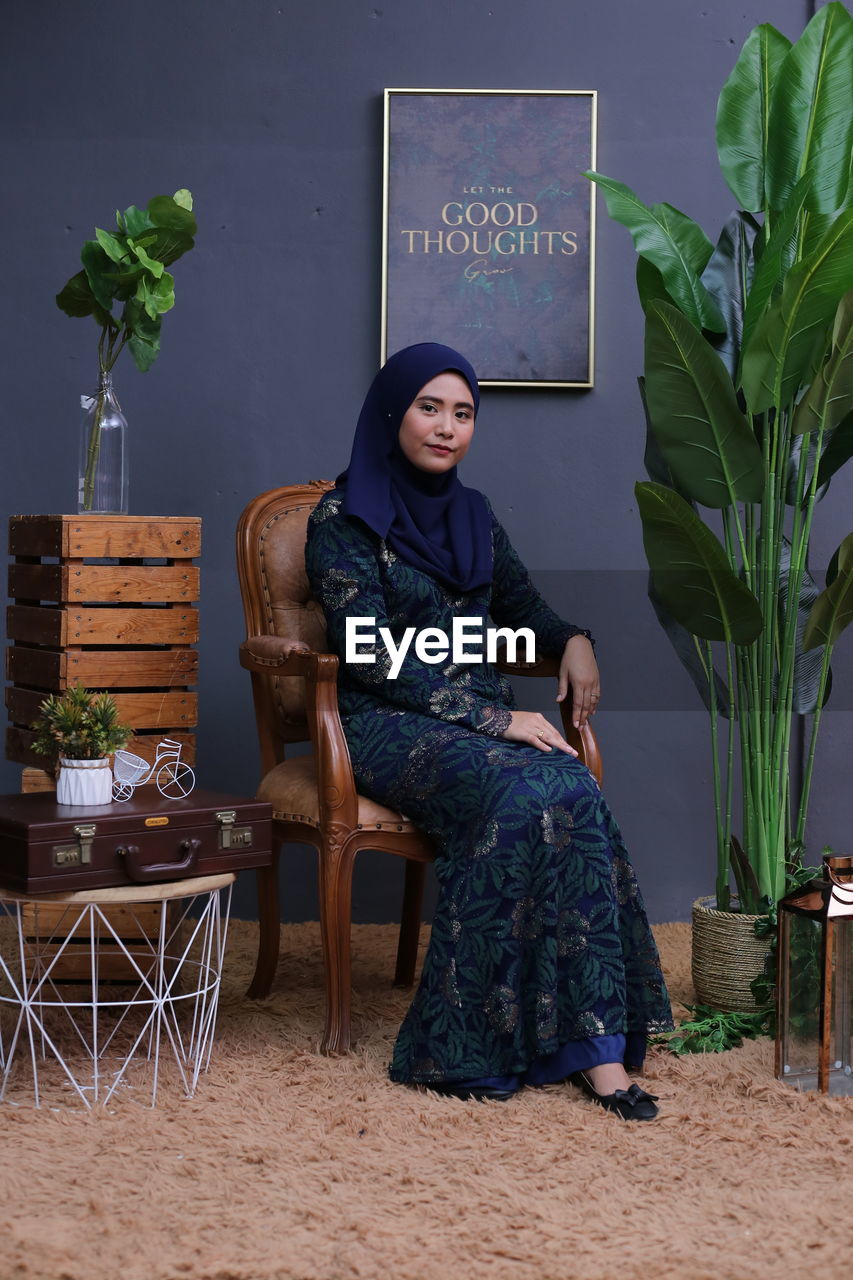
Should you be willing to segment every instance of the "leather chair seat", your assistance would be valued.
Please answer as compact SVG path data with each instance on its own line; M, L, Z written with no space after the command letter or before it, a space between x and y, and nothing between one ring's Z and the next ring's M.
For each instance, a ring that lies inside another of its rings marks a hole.
M304 822L316 827L320 826L318 792L315 759L311 756L301 756L288 759L274 767L263 779L257 792L257 798L272 804L275 819L293 822ZM414 833L418 829L402 815L358 793L358 827Z

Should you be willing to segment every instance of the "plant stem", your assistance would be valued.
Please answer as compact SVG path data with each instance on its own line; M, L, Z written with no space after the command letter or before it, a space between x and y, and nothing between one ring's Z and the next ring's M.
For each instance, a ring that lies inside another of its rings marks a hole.
M727 643L726 648L727 682L729 693L729 714L727 754L726 801L725 826L725 843L728 857L732 832L732 819L733 795L735 718L734 678L732 658L732 646Z
M759 601L763 622L759 654L758 680L754 692L760 703L757 728L760 736L758 759L761 775L758 831L760 844L766 821L766 793L769 780L764 773L764 763L769 752L772 710L773 656L773 620L770 602L773 596L772 583L772 549L774 537L775 489L770 420L769 410L765 415L762 437L762 449L765 467L765 483L761 506L760 550L761 554Z
M95 412L89 437L84 482L83 507L86 512L92 509L97 466L101 439L101 424L103 417L106 392L100 384L96 398Z
M806 565L808 545L808 531L804 530L803 505L810 449L801 445L793 512L789 567L782 644L782 659L777 697L777 717L774 747L780 795L784 789L787 802L784 815L786 839L792 835L790 767L790 743L794 706L800 601ZM779 893L784 892L784 883L781 875L782 884L777 886Z
M96 406L87 448L86 464L84 477L83 506L84 511L91 511L93 502L97 468L100 449L105 400L104 378L113 368L130 335L129 329L119 330L105 325L102 329L98 345L99 371L99 387L96 398Z
M754 708L750 700L750 669L752 673L752 687L755 687L757 676L757 644L747 647L735 647L735 659L737 682L737 715L741 755L741 764L743 819L743 846L758 876L759 872L758 858L754 852L760 848L759 829L761 824L760 819L759 801L756 792L760 785L760 778L750 765L756 757L755 739ZM740 890L742 906L744 903L744 890Z
M797 824L795 838L799 843L803 841L808 808L815 751L831 656L832 644L827 642L824 648L817 698L802 789L799 800ZM814 464L803 523L802 540L804 561L808 546L817 492L817 481L823 438L825 431L825 418L823 418L818 431L815 452Z
M705 641L706 656L703 658L698 642L694 636L694 641L708 679L710 711L711 742L717 849L716 901L718 909L723 910L727 909L722 900L727 899L729 878L728 847L724 834L722 815L722 796L718 739L718 723L717 700L713 654L710 640Z
M811 785L817 739L833 645L828 642L824 647L819 686L817 704L814 714L812 728L800 802L796 838L797 842L803 842Z

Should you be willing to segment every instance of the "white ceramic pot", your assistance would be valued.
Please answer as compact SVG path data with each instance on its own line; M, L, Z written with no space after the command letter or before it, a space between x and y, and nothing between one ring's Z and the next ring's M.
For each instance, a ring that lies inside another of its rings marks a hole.
M113 777L108 758L93 760L69 759L60 756L60 768L57 784L56 799L58 804L89 808L111 804L112 800Z

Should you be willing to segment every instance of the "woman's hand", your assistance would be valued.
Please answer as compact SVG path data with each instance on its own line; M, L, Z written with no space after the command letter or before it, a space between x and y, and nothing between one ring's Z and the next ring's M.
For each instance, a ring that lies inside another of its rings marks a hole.
M570 684L573 695L572 720L576 728L581 729L586 726L589 716L596 712L600 698L600 676L592 645L586 636L574 635L566 643L559 670L557 702L564 701Z
M510 725L501 736L507 740L527 743L547 752L555 748L576 757L579 753L570 746L556 728L542 714L522 711L513 711Z

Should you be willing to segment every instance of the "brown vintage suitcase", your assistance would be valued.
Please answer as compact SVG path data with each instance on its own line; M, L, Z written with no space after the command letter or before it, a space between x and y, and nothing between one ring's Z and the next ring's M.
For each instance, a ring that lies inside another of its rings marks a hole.
M271 829L272 805L244 797L199 790L180 800L168 799L146 788L126 802L88 809L56 804L53 793L0 795L0 886L25 895L166 881L267 865L272 861Z

